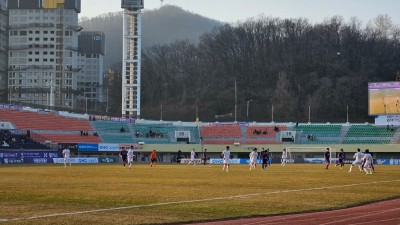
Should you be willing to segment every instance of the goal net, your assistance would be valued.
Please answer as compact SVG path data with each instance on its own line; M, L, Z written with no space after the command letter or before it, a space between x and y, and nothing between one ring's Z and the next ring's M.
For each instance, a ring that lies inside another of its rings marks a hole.
M330 163L336 163L337 160L336 155L336 149L328 146L317 146L315 147L287 147L285 148L287 153L287 162L289 163L293 163L297 161L311 163L324 163L324 155L326 151L326 149L329 149L330 159Z

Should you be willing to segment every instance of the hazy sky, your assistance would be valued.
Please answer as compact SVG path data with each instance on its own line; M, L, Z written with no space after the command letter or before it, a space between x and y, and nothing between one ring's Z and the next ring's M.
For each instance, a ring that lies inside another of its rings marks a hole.
M175 5L194 13L224 22L232 22L243 21L251 17L256 17L261 14L268 16L284 18L295 18L302 17L307 18L312 22L322 22L325 18L337 15L342 15L347 22L351 17L357 17L365 24L370 20L381 14L386 14L390 16L394 24L400 24L400 0L164 0L163 4ZM82 9L81 16L93 17L104 13L120 11L121 0L82 0ZM160 8L161 4L161 0L144 0L145 10Z

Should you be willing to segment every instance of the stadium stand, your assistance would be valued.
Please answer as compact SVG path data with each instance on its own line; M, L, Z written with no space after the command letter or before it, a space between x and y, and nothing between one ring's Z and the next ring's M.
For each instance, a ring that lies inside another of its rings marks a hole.
M95 120L97 121L91 121L90 123L93 127L94 130L99 133L118 133L129 132L129 128L128 123L124 122L105 121L99 120Z
M89 131L93 131L92 127L88 121L88 120L72 118L61 116L56 115L52 113L44 112L36 112L24 111L5 109L0 109L0 121L8 121L14 123L18 129L27 130L69 130L82 131L80 130Z
M397 132L397 128L393 129L387 129L387 128L383 126L365 125L352 125L346 135L346 137L393 137L396 132Z
M61 143L134 143L143 142L147 144L200 144L231 145L239 143L241 145L251 145L296 144L318 145L327 144L400 144L400 134L396 127L377 126L369 124L299 124L286 123L282 124L254 123L249 124L243 123L210 123L170 122L137 120L126 120L119 118L106 118L91 120L81 114L76 117L57 112L25 110L21 109L0 108L0 122L9 122L16 128L9 133L13 135L13 139L6 138L6 142L0 144L7 148L11 145L14 147L28 144L32 149L44 142ZM282 141L284 132L294 131L295 139ZM185 133L189 141L183 141L176 135L180 132ZM9 140L15 140L12 144ZM29 130L30 136L26 135Z
M73 144L80 143L101 143L102 141L99 137L91 135L85 136L78 134L58 134L42 133L38 134L33 132L32 134L32 138L40 142L44 142L49 141L56 143L63 144L70 144L75 143Z
M206 125L201 127L201 134L202 138L212 138L216 137L227 138L241 138L242 134L241 129L239 125Z

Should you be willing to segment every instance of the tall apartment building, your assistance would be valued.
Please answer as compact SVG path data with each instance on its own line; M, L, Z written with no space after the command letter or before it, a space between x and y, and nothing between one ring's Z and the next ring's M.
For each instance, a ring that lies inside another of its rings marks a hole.
M8 15L7 4L6 6L7 1L5 0L0 0L0 102L6 100L7 86L7 78L8 56L7 52L8 38L8 34L7 30L8 20Z
M82 28L78 26L78 15L81 10L81 0L8 0L9 24L8 28L9 30L8 90L10 102L38 104L53 107L60 107L72 109L76 106L76 98L79 93L77 89L77 76L80 70L78 66L78 33Z
M81 70L78 76L78 82L77 86L78 90L81 94L77 97L77 107L82 109L82 107L90 111L93 110L100 110L105 109L106 95L103 84L104 78L104 65L105 43L105 34L102 32L80 32L78 39L79 51L79 67Z

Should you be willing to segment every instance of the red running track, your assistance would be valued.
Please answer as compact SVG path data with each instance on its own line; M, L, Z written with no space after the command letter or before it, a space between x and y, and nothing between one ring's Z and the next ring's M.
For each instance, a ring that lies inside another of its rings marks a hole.
M267 225L345 225L376 225L374 224L383 225L400 225L400 199L396 199L394 200L384 201L351 208L336 210L311 213L275 216L251 218L232 220L201 223L194 223L190 225Z

